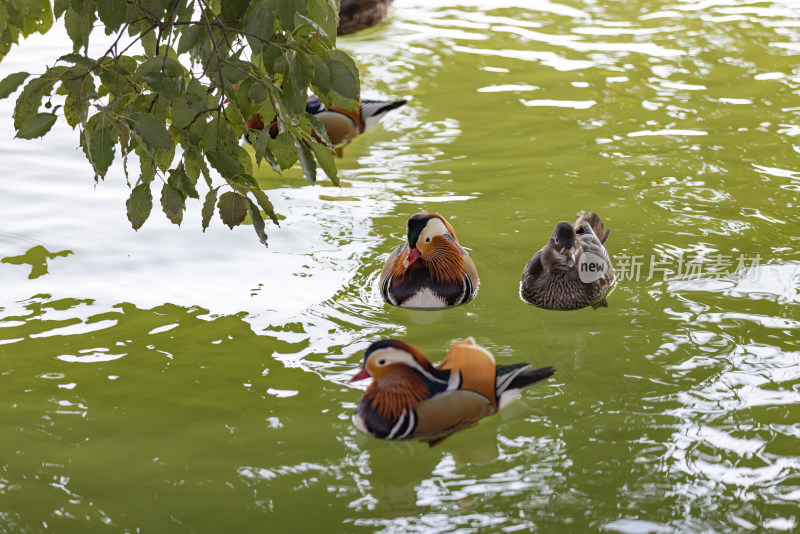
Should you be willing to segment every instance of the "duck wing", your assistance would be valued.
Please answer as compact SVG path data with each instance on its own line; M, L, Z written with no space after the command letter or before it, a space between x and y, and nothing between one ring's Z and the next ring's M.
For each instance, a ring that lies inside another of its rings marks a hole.
M583 223L586 222L602 245L605 243L610 233L610 230L605 229L603 222L597 214L593 212L584 212L577 216L573 223L573 227L578 235L585 233Z
M458 389L444 392L425 400L416 407L416 426L412 438L428 440L448 435L456 431L473 425L483 418L496 412L490 400L481 394L468 390Z
M532 279L538 278L544 271L544 267L541 260L542 250L539 250L529 261L526 265L523 275L527 275Z
M577 235L584 252L590 252L600 257L604 257L610 264L610 258L607 251L603 245L603 243L594 232L587 221L582 221L582 232Z
M476 344L472 337L465 340L454 343L444 360L438 365L436 369L450 371L448 390L465 390L474 392L482 396L490 402L496 412L497 406L497 401L495 384L496 378L496 361L490 352Z

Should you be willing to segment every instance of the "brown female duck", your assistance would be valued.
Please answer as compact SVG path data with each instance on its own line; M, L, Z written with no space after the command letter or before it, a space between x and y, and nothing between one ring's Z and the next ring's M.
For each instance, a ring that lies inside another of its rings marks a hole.
M610 232L594 212L580 214L571 224L564 221L557 223L547 244L533 256L523 270L520 288L520 294L525 301L542 308L565 310L572 310L599 303L609 291L615 280L615 275L608 253L603 246Z

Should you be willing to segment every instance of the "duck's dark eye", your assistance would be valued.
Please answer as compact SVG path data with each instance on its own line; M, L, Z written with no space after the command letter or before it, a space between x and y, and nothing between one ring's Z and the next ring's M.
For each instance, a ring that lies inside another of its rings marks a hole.
M425 240L427 244L428 243L431 241L431 237L429 235L428 238L427 236Z
M554 237L554 243L557 244L559 243L557 236L555 239Z
M380 359L377 363L382 366L383 365L385 365L386 361L385 359Z

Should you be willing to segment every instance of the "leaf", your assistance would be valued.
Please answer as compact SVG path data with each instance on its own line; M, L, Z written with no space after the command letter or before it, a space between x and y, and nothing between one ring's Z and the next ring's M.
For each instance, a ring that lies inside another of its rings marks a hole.
M57 117L54 113L38 113L22 124L17 133L16 137L26 139L31 139L40 137L46 134L51 128L55 122Z
M314 74L311 83L320 93L327 93L331 88L331 74L330 69L323 59L317 56L310 56L313 64Z
M260 242L266 246L267 246L267 236L265 232L265 224L257 206L249 199L247 199L248 209L254 229L259 238Z
M313 62L309 59L308 55L301 52L293 52L289 54L289 63L284 73L284 82L283 93L286 101L292 111L296 113L302 112L305 108L307 100L307 88L313 76L314 68Z
M326 146L326 145L315 142L311 144L311 148L325 174L326 174L334 185L338 186L339 184L335 162L334 154L330 147Z
M18 129L28 120L37 113L45 93L51 91L54 82L43 76L30 80L17 98L14 114L14 127Z
M356 65L352 59L343 52L335 49L331 54L331 58L324 60L330 69L331 81L331 89L346 100L341 103L350 108L355 108L359 99L360 91L359 77Z
M163 185L161 196L161 201L162 209L172 223L180 225L182 221L185 200L180 191L179 191L168 182Z
M217 202L217 197L218 189L210 189L207 194L202 208L202 225L203 233L208 228L209 224L214 212L214 208Z
M134 230L138 230L142 226L149 216L152 209L152 197L149 181L142 181L133 189L129 198L126 203L128 220L130 221Z
M239 19L243 16L250 4L250 0L226 0L221 3L221 12L224 21L228 22Z
M101 21L105 27L105 32L107 36L113 33L124 23L127 18L128 10L128 5L126 0L98 0L97 8L97 12Z
M281 169L287 169L293 166L298 158L294 143L294 138L289 132L281 132L276 138L268 140L268 146L275 157L276 161Z
M219 151L215 149L206 150L206 156L210 165L220 173L226 179L232 178L244 172L244 169L238 159L226 151Z
M220 217L224 223L232 229L243 222L248 212L248 202L246 198L240 194L233 192L226 192L219 198L218 206Z
M190 178L186 173L182 162L177 168L169 171L169 183L181 192L184 198L187 197L199 199L199 195L194 184Z
M161 150L157 151L156 156L158 168L163 172L166 172L172 165L174 159L175 153L174 147L172 150Z
M106 172L113 160L114 156L114 148L116 144L116 139L113 135L110 128L97 128L92 134L90 138L89 151L90 159L94 166L96 172L101 176L105 176Z
M245 29L247 33L252 35L247 37L251 50L258 51L261 47L262 40L268 40L274 31L275 19L273 12L268 2L257 0L251 3L249 8L245 17L246 22Z
M30 73L24 72L18 72L8 76L1 81L0 82L0 99L5 99L19 87L28 77Z
M297 147L299 158L304 174L309 182L312 184L316 184L316 164L312 152L304 142L298 140L294 141Z
M165 150L169 150L174 149L174 143L163 123L151 115L143 112L133 112L127 119L131 128L137 135L145 145L152 149Z
M177 52L179 55L190 51L196 44L200 42L205 30L204 26L198 25L191 25L182 30L181 37L179 41Z
M265 212L270 218L275 225L280 226L280 225L274 210L274 207L267 197L266 193L260 189L255 189L251 191L255 197L259 205Z
M73 2L67 10L64 19L67 32L73 43L73 52L79 52L81 48L88 49L89 37L96 17L96 13L92 5L83 6L83 2Z
M196 183L199 178L201 171L209 188L211 188L212 183L209 170L200 152L195 148L186 150L184 159L185 167L188 176Z
M178 97L172 109L172 126L179 129L185 128L191 124L193 120L202 120L196 117L207 109L202 99L195 95L188 93Z
M165 74L158 72L144 75L142 78L147 84L150 89L160 95L172 102L174 102L178 97L177 83Z

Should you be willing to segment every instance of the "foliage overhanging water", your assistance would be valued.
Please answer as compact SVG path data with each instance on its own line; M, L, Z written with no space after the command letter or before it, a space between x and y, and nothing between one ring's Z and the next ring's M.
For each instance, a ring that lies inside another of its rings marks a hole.
M339 164L344 187L308 186L297 169L280 178L265 170L259 178L285 219L270 231L270 248L266 252L247 227L231 232L217 223L203 236L197 205L177 229L156 212L138 234L129 229L124 206L127 191L121 167L95 187L73 132L60 121L46 141L12 140L12 99L1 101L3 179L0 183L0 493L0 531L308 531L594 531L630 532L791 531L800 528L800 312L798 124L800 8L791 1L511 2L501 9L489 0L396 1L389 23L338 42L358 61L366 96L413 100L349 146ZM453 340L471 334L502 362L524 361L556 367L560 372L503 412L431 449L416 443L389 444L361 436L349 421L360 391L345 384L368 344L379 337L403 337L437 361ZM482 274L477 299L456 309L432 313L384 306L374 287L383 259L401 239L406 216L421 209L441 212L453 224ZM518 299L520 270L558 222L588 208L599 213L612 233L607 244L618 272L622 261L631 266L609 298L610 308L563 313L535 309ZM0 76L50 62L66 45L53 32L17 46L0 65Z

